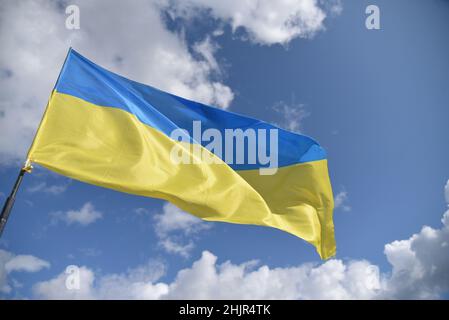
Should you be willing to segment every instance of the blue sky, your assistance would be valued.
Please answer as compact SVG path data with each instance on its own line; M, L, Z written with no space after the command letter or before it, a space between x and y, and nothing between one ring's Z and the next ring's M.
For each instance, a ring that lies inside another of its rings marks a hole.
M334 212L337 244L337 258L323 265L312 246L293 236L273 229L252 226L201 222L184 216L160 200L129 195L73 181L40 168L26 176L0 245L10 256L0 260L4 264L21 255L33 255L37 271L8 267L0 284L6 286L0 297L7 298L66 296L56 286L67 265L84 266L87 275L94 278L85 297L108 297L105 282L119 289L126 278L128 289L133 281L133 267L146 266L150 269L139 283L161 284L154 292L168 292L168 297L188 297L188 278L208 282L193 272L218 257L217 265L229 260L234 269L244 270L242 292L251 293L249 275L256 278L265 264L273 272L289 274L298 268L308 274L292 273L300 281L294 289L285 284L287 294L276 297L371 298L378 294L389 297L447 297L449 262L440 256L449 253L447 242L449 225L442 227L441 220L449 202L443 190L449 178L449 89L449 45L446 32L449 28L449 2L440 0L354 1L331 2L333 7L309 1L327 16L310 30L272 38L262 32L257 17L237 23L232 10L244 10L232 0L226 10L216 2L192 1L200 9L190 12L175 0L170 8L160 9L138 3L151 12L155 25L134 23L136 37L127 35L122 52L113 35L119 21L108 29L119 13L112 7L94 24L95 10L103 10L102 6L80 4L81 30L64 30L65 4L40 6L39 13L24 24L0 25L0 39L3 43L0 64L2 86L0 97L1 116L0 199L4 200L18 172L18 161L23 155L69 45L103 66L137 80L231 110L287 127L299 127L302 132L318 140L327 150L334 193L345 201ZM51 66L45 85L35 84L39 91L22 99L11 97L9 93L27 92L42 74L35 65L23 71L23 64L11 62L15 51L19 57L37 56L38 66ZM192 69L173 69L146 57L153 55L155 46L192 65ZM381 30L365 29L365 9L370 3L380 7ZM374 285L360 292L349 289L352 283L363 284L373 274L357 277L355 270L379 271ZM233 92L207 91L202 97L193 83L219 83ZM49 35L44 29L26 29L45 15L58 30ZM24 19L30 7L5 6L1 14ZM233 297L226 287L215 283L209 287L210 297ZM11 34L39 39L18 44L11 40ZM30 116L31 120L15 122L12 106L22 111L19 118ZM165 219L171 212L184 229L168 224ZM49 48L55 48L53 59L40 61ZM326 297L335 280L342 290ZM436 275L427 275L427 263L439 269ZM229 264L215 270L218 275L230 272ZM390 246L389 254L384 254L384 246L397 240L406 241ZM110 275L122 275L121 285L110 280ZM443 282L441 291L433 286L438 275ZM332 279L332 272L343 274L342 280ZM251 260L259 260L259 265L245 266ZM35 78L20 81L22 73ZM184 277L177 274L186 267L189 271ZM178 245L177 249L169 249L170 240ZM284 9L280 6L266 9L271 12ZM199 75L190 75L191 70L202 70ZM105 34L104 43L95 38ZM405 281L399 274L409 272ZM148 71L144 63L154 64ZM181 72L170 78L172 70ZM128 297L142 297L134 292ZM421 231L424 224L432 228Z

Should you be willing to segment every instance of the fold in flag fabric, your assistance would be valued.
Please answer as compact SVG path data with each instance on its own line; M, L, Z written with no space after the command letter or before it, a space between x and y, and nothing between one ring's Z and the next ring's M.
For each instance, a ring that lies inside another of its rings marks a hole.
M326 259L334 255L336 250L333 221L333 196L329 178L325 151L311 138L284 130L258 120L188 100L122 77L95 64L75 51L70 49L29 152L27 160L74 179L127 193L163 199L204 220L273 227L297 236L314 245L321 258Z

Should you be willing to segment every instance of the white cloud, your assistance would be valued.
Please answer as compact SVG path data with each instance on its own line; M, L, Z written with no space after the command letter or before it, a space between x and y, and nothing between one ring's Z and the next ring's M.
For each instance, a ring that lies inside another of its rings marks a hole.
M444 215L442 220L443 226L441 229L436 229L426 226L418 233L406 240L399 241L395 241L385 246L385 253L388 260L393 266L391 279L388 284L387 296L420 299L436 298L443 292L449 291L449 210Z
M202 55L204 59L208 62L209 66L215 71L220 72L220 69L218 63L215 58L214 55L215 52L218 48L216 44L212 42L211 38L210 37L206 37L203 41L195 43L193 47L193 48L198 54Z
M35 257L31 255L16 255L5 264L5 269L8 274L13 271L36 272L44 268L49 268L49 263L45 261Z
M51 214L52 220L52 225L56 224L60 221L64 221L68 225L75 224L79 224L83 226L89 225L102 218L103 216L102 212L96 210L91 202L87 202L78 210L69 210L65 212L59 211Z
M323 10L329 14L331 16L335 16L340 15L343 10L343 8L341 0L318 0L319 5L323 8Z
M79 267L79 282L80 284L79 289L75 289L69 290L66 285L67 277L68 275L64 272L52 279L48 281L38 283L33 286L34 295L42 299L69 299L73 300L82 299L95 299L95 293L91 291L93 291L94 280L95 276L93 271L85 267Z
M137 278L135 270L141 270L142 266L123 275L114 274L102 276L96 279L93 271L85 267L80 269L81 291L73 292L65 288L66 274L62 273L49 281L41 282L34 286L34 293L37 298L50 299L82 298L89 299L265 299L336 299L355 298L366 299L375 297L381 285L378 268L365 261L357 261L345 263L340 260L331 260L317 266L306 264L295 267L285 268L270 268L264 265L256 268L257 262L251 261L237 265L228 261L217 265L217 257L208 251L204 251L200 259L193 263L191 267L178 272L176 279L172 283L156 282L162 274L155 274L152 268L144 268Z
M309 38L314 36L318 32L324 29L324 21L326 17L326 11L330 11L331 14L338 14L341 10L341 5L339 1L333 1L332 5L319 5L318 1L314 0L284 0L280 1L264 0L249 0L245 1L237 0L222 1L218 0L168 0L167 2L171 4L170 11L174 16L182 16L188 18L194 17L200 14L211 14L214 18L219 19L229 24L234 32L241 28L245 31L250 41L257 43L267 45L278 44L286 44L297 37L304 38Z
M351 207L348 205L347 204L348 199L348 195L347 191L340 191L334 198L334 205L335 209L340 209L346 212L347 212L351 211Z
M167 252L187 257L194 247L193 237L202 231L211 228L212 223L204 221L179 209L171 203L164 204L162 213L154 216L155 223L154 226L155 232L159 239L159 245Z
M56 277L48 281L40 282L33 286L33 292L36 297L43 299L157 299L162 295L167 293L168 289L167 285L161 283L155 284L151 284L156 280L164 273L165 268L163 264L155 262L150 262L134 269L130 269L126 273L120 274L109 274L104 276L96 277L93 271L84 266L79 268L79 289L69 290L66 286L67 274L63 272Z
M155 222L156 220L155 228L158 233L168 233L176 231L182 232L186 234L191 234L196 233L202 230L210 228L211 224L204 221L190 214L186 213L172 204L167 202L163 207L163 212L155 216Z
M165 267L162 263L154 262L148 262L148 263L129 270L123 274L111 274L100 278L98 286L96 287L97 295L104 299L156 299L167 292L167 286L162 283L152 284L165 273Z
M0 293L8 293L12 290L11 286L8 282L8 275L14 272L27 272L31 273L40 271L41 269L50 267L50 264L48 262L31 255L16 255L7 251L0 249ZM10 279L11 283L15 283L14 279Z
M58 1L1 1L0 6L0 41L2 48L0 55L0 162L6 163L24 159L26 151L29 146L69 46L73 47L101 65L130 78L188 98L226 108L233 98L233 92L213 75L219 70L213 59L214 46L200 46L202 55L195 57L191 54L188 45L181 35L170 32L164 24L156 1L135 0L132 5L122 1L71 1L80 6L81 30L69 30L65 28L66 14Z
M160 237L159 241L158 242L159 246L163 248L167 253L176 254L184 257L188 257L195 246L193 241L191 240L187 240L179 239L180 237L173 236L169 236L165 235L164 237Z
M41 182L32 186L27 189L28 192L33 193L41 192L54 195L58 195L66 191L68 186L69 185L49 185L45 182Z
M299 133L302 129L302 123L304 119L308 117L311 114L306 110L304 105L295 103L292 97L292 101L289 105L283 101L276 103L273 107L274 111L276 111L281 118L276 124L280 127L290 131Z
M350 262L345 264L340 260L331 260L317 266L306 264L295 267L285 268L270 268L266 266L254 267L254 262L245 263L238 265L227 262L220 265L216 264L217 257L208 252L203 252L201 259L194 263L191 268L180 271L175 281L171 284L169 293L163 298L196 299L206 299L210 298L219 299L342 299L356 296L360 298L372 298L380 286L378 275L378 269L365 261Z
M391 272L381 273L378 266L364 260L345 261L337 259L332 259L320 264L303 264L296 266L280 268L271 268L266 265L260 266L257 261L235 264L229 261L218 264L217 257L208 251L204 251L200 259L193 263L191 267L179 271L173 281L169 283L158 281L163 273L163 268L158 268L159 272L154 272L154 268L143 266L133 269L122 275L101 275L96 282L93 270L83 267L83 292L77 293L77 298L169 299L319 299L392 299L436 298L449 291L449 209L443 216L441 229L436 229L425 226L419 233L412 235L409 239L391 242L385 246L385 254L392 267ZM37 284L34 291L36 298L65 298L69 297L66 289L60 284L64 282L64 273L53 279ZM167 223L165 230L178 230L183 223Z

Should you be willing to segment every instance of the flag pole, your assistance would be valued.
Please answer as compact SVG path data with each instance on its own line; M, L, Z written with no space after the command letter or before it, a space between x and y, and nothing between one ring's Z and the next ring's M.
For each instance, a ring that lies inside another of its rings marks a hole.
M16 195L23 179L25 173L31 171L27 168L26 164L25 166L21 168L21 169L14 185L9 196L8 196L1 212L0 219L0 237L1 237L6 224L14 204Z
M14 204L16 195L23 179L25 173L30 173L32 169L31 161L28 157L24 165L21 169L12 190L10 194L7 198L0 215L0 237L1 237L6 224ZM61 70L56 81L55 86L56 87L66 63L70 53L72 51L72 47L70 47L66 56ZM43 121L44 121L45 115L48 109L48 104L42 117L41 122L35 135L35 137L30 147L30 151L31 150Z

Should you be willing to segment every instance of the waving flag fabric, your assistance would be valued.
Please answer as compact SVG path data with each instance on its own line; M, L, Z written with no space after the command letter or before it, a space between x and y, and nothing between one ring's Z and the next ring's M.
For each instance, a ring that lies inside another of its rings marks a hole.
M335 254L334 228L332 219L333 201L325 151L311 138L283 130L264 122L185 99L130 80L106 70L95 64L71 49L53 91L40 126L28 154L28 161L39 164L63 175L85 182L133 194L168 200L182 209L205 220L274 227L299 237L314 245L321 257L325 259Z

